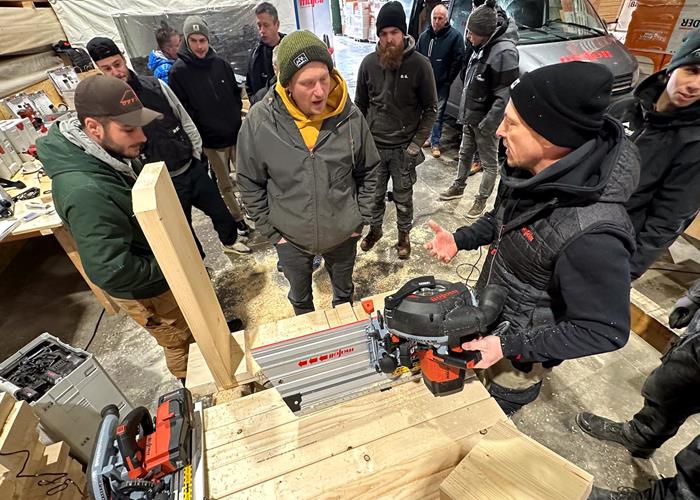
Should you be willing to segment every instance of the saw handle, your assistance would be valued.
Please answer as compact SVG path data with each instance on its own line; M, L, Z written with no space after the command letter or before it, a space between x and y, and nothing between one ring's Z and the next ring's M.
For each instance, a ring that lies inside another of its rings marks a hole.
M128 471L130 479L139 479L145 471L143 470L144 452L140 447L137 440L137 436L144 437L154 432L154 425L149 412L147 408L141 406L134 409L126 415L116 430L116 439L118 447Z
M397 307L402 300L412 293L419 289L424 287L431 288L435 288L435 280L434 276L424 276L412 279L404 284L397 292L385 298L385 309L393 309Z
M463 369L472 369L482 358L480 351L460 351L460 357L448 354L447 356L441 355L440 356L444 363L448 365Z

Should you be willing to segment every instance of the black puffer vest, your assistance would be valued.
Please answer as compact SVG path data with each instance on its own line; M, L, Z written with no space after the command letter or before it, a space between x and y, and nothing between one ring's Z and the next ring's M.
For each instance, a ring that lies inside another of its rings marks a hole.
M634 245L634 231L624 206L638 180L638 154L635 147L624 137L621 125L608 119L607 128L612 128L619 140L604 158L597 182L601 192L591 199L591 193L596 188L589 182L581 182L580 186L568 185L560 198L555 195L556 189L551 189L553 197L535 204L526 210L510 218L506 201L516 191L523 191L512 187L501 190L495 212L501 232L491 246L476 287L478 293L489 283L503 285L510 291L500 319L510 321L513 332L524 332L558 323L565 314L564 304L557 303L553 290L552 278L558 258L570 243L588 232L606 232L619 237L633 253ZM585 156L580 163L596 160L590 156ZM505 183L509 183L506 169L502 171ZM582 196L576 200L575 192L578 187ZM565 177L556 182L565 185ZM573 168L587 168L584 164ZM559 364L555 362L545 366Z
M142 158L144 164L163 160L170 172L180 170L192 160L192 144L180 121L174 113L167 99L163 93L160 84L156 78L140 76L130 72L129 83L145 107L155 110L163 115L162 120L155 120L142 128L147 139Z

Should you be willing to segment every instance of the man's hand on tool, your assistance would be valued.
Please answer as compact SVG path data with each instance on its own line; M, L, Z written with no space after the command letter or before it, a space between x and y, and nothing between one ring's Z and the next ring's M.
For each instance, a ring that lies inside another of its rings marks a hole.
M436 256L438 260L448 263L454 258L458 251L453 234L444 230L439 224L432 220L428 220L428 225L435 234L435 238L424 245L425 248L429 250L431 256Z
M466 342L462 344L462 349L473 351L480 351L482 360L473 367L481 370L487 368L499 361L504 357L502 351L500 337L494 335L490 335L476 340Z

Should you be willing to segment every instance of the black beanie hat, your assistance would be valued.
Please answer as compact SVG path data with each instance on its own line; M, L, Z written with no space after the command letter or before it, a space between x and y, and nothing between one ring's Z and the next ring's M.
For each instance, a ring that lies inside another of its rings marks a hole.
M700 64L700 29L694 31L685 38L683 43L673 56L666 69L668 73L680 66L692 64Z
M609 104L613 80L613 75L609 69L598 63L574 61L545 66L525 74L511 86L511 100L518 113L528 126L555 145L563 147L576 148L596 136L603 123L603 115Z
M87 43L86 48L91 58L95 62L97 62L108 57L119 55L123 54L112 39L104 37L94 37Z
M389 27L393 27L397 28L405 35L407 31L406 18L405 12L402 4L398 1L390 1L382 6L377 16L376 23L376 32L378 37L382 29Z
M496 4L495 0L486 0L486 2L474 8L468 18L467 23L467 30L470 32L483 37L489 37L494 33L497 27L498 23L497 13L495 9Z

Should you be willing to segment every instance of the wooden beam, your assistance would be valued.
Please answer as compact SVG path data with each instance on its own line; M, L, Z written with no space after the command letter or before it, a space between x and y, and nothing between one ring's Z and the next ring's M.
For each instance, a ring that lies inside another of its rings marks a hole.
M592 486L593 476L520 432L511 424L499 422L488 430L485 436L469 453L440 486L442 500L470 499L537 500L546 499L569 500L582 500L588 498Z
M147 164L140 174L132 190L134 213L143 231L197 343L219 389L235 386L234 373L243 359L243 352L238 345L232 345L229 329L197 248L172 182L164 162Z
M635 289L631 289L630 296L631 330L643 339L661 353L665 352L672 341L678 337L676 333L669 327L665 313L659 306L647 297Z

